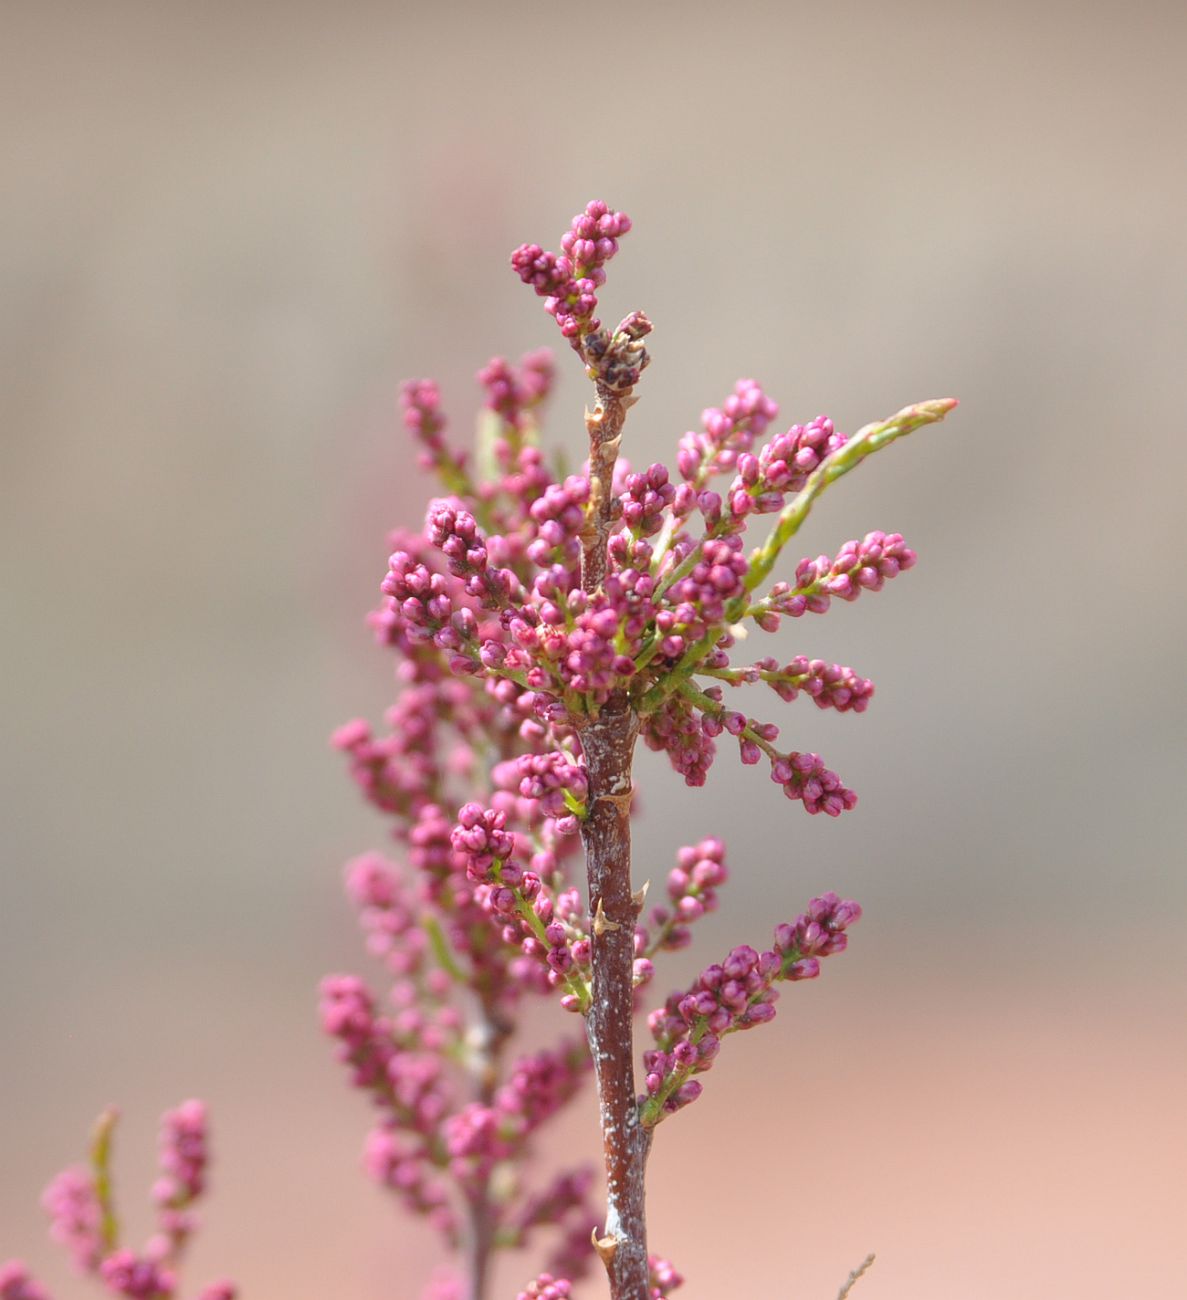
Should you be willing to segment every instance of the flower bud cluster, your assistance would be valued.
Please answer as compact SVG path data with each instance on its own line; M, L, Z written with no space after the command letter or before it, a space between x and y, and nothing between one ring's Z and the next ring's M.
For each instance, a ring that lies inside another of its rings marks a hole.
M753 513L761 514L772 513L781 509L787 496L802 489L810 476L828 457L846 444L846 437L836 430L832 420L824 416L819 416L807 425L794 425L785 433L772 438L757 457L747 452L737 457L737 474L727 496L730 512L737 519Z
M556 820L559 829L570 832L576 829L576 819L585 815L585 801L588 796L588 781L585 769L563 752L551 751L544 754L524 754L514 762L520 779L519 791L526 798L538 800L542 813Z
M427 1217L447 1238L456 1238L457 1223L440 1172L448 1161L437 1128L456 1103L441 1050L449 1043L425 1031L423 1019L410 1007L411 1014L379 1015L371 993L357 977L335 976L322 981L321 1006L323 1029L338 1042L337 1055L350 1071L353 1084L368 1092L383 1118L367 1139L364 1162L373 1179L396 1192L408 1208Z
M159 1160L163 1175L153 1187L153 1199L159 1206L175 1208L192 1202L203 1192L207 1154L207 1111L204 1102L192 1098L163 1116L159 1141Z
M455 610L451 593L443 575L431 572L426 566L404 551L397 551L389 557L389 571L381 586L382 592L397 603L410 639L430 641L440 649L458 649L467 640L474 637L475 621L473 612L467 605L457 612L458 623L454 626Z
M101 1282L107 1292L134 1300L174 1300L178 1285L178 1267L187 1242L197 1225L190 1209L205 1191L208 1160L208 1132L206 1106L193 1098L162 1116L159 1146L160 1175L151 1189L157 1212L157 1229L139 1253L121 1244L119 1224L115 1216L110 1171L111 1146L118 1113L111 1108L99 1118L92 1138L89 1169L77 1166L62 1171L50 1182L41 1200L49 1216L51 1237L67 1249L77 1270ZM52 1300L47 1290L34 1280L20 1260L0 1264L0 1300ZM235 1300L236 1287L223 1280L205 1287L198 1300Z
M173 1294L176 1286L176 1276L169 1270L161 1267L155 1260L138 1257L132 1250L122 1249L111 1252L100 1264L99 1275L109 1291L128 1297L132 1300L155 1300L159 1297Z
M856 806L857 795L846 787L836 773L827 768L818 754L793 752L775 756L770 769L771 780L782 787L784 795L789 799L801 801L809 814L823 813L834 817Z
M404 426L421 448L419 459L422 468L433 471L454 490L462 488L467 482L465 457L448 446L444 437L446 423L440 407L440 392L436 382L427 378L405 382L401 392Z
M377 853L367 853L347 863L344 872L346 893L358 911L368 951L381 960L394 977L405 978L418 974L423 968L428 939L419 925L415 904L404 880L396 868Z
M686 784L695 787L704 785L716 754L716 744L690 702L682 696L674 696L666 700L661 708L645 716L642 722L640 735L647 747L658 752L665 752L674 770L683 777Z
M656 1255L648 1255L648 1290L649 1300L663 1300L683 1284L684 1279L669 1261ZM518 1293L517 1300L569 1300L573 1293L572 1281L549 1271L541 1274L522 1291Z
M767 682L781 699L789 702L795 700L801 691L810 697L820 709L832 708L838 712L864 712L874 691L873 683L855 673L851 668L816 659L810 660L803 656L797 656L781 667L774 658L767 657L756 662L754 668L758 679Z
M584 1167L563 1171L539 1191L523 1198L516 1214L505 1226L508 1246L520 1250L535 1238L538 1229L552 1227L559 1229L559 1240L550 1255L545 1269L555 1276L572 1280L580 1278L589 1269L591 1258L589 1225L596 1220L598 1213L591 1201L594 1178L592 1168Z
M585 509L589 499L589 482L583 475L568 476L561 484L549 483L531 504L529 514L535 529L535 538L528 548L528 558L546 572L548 590L565 589L570 571L575 569L580 559L580 535L585 523ZM563 576L554 571L557 566L566 571ZM547 594L541 589L540 594L546 602Z
M778 406L753 379L740 379L721 408L708 408L702 412L702 432L687 432L680 441L677 457L677 466L682 478L697 490L714 475L728 472L737 466L739 455L748 452L778 414Z
M506 831L507 813L470 802L461 808L451 838L455 853L464 863L468 879L476 886L474 896L480 906L497 922L506 943L517 945L523 957L536 964L548 987L563 989L562 1006L568 1010L585 1012L589 1003L588 969L591 950L589 937L582 923L579 896L575 890L556 890L535 870L525 870L515 858L518 837ZM555 866L555 856L546 852L532 856L532 863L546 870Z
M436 1169L445 1167L446 1157L439 1142L429 1143L413 1138L394 1121L390 1118L369 1132L364 1145L363 1166L375 1183L392 1191L406 1210L425 1219L453 1247L460 1245L461 1231L458 1216L450 1203L449 1188Z
M518 431L522 430L533 409L545 401L551 392L555 377L555 366L551 351L540 349L523 355L518 370L501 357L492 358L484 368L478 372L477 379L485 392L485 407L499 416L506 425Z
M667 1259L652 1254L649 1258L649 1282L651 1293L651 1300L662 1300L683 1284L684 1278Z
M801 560L797 566L794 584L782 582L774 584L768 596L753 609L756 622L764 631L778 631L781 615L797 618L807 613L826 613L833 597L852 602L864 591L880 591L885 582L915 565L917 554L905 545L902 536L874 531L859 540L848 541L832 559L826 555Z
M670 480L668 469L664 465L656 463L645 472L627 474L625 481L625 489L619 498L622 519L626 527L637 538L653 537L662 528L666 512L672 507L677 490Z
M545 309L555 318L563 336L572 340L597 330L601 324L594 315L597 307L596 290L606 282L605 266L618 250L618 239L632 228L630 220L624 213L611 211L604 202L594 201L575 217L561 240L562 254L551 253L534 244L521 245L512 255L512 266L521 279L545 299Z
M513 1162L521 1156L531 1135L574 1095L592 1064L583 1042L563 1044L555 1051L543 1051L521 1059L512 1066L507 1081L496 1091L490 1102L472 1102L445 1118L441 1131L450 1171L457 1183L471 1194L488 1183L499 1164Z
M102 1211L92 1173L78 1166L71 1166L55 1176L42 1194L41 1203L50 1220L50 1236L68 1251L76 1269L84 1273L96 1269L103 1252Z
M191 1098L163 1116L158 1144L159 1160L162 1175L152 1187L152 1196L158 1212L158 1235L149 1243L149 1254L175 1259L196 1226L196 1221L190 1207L204 1192L207 1158L207 1112L204 1102Z
M649 953L663 950L674 951L686 947L691 941L690 924L709 912L716 910L718 903L717 889L728 880L729 874L725 858L725 846L717 837L708 837L695 845L682 847L677 854L677 866L670 871L666 883L670 906L657 905L650 914L649 923L654 936L643 930L642 948Z
M697 561L687 575L672 584L668 590L669 599L674 605L674 622L684 633L683 639L698 640L706 635L712 625L723 625L726 621L726 604L744 594L748 565L740 535L732 535L718 538L707 538L702 544ZM661 642L661 653L668 654Z
M671 994L663 1008L652 1013L647 1024L658 1046L643 1054L646 1092L640 1099L641 1117L649 1127L698 1098L703 1088L695 1076L708 1070L719 1053L722 1037L771 1021L776 1015L777 982L812 979L818 976L820 958L843 951L847 943L846 929L861 917L860 906L831 892L814 899L796 920L776 927L772 947L760 953L748 945L736 946L721 963L706 967L687 991Z
M444 1042L424 1033L425 1024L414 1013L409 1017L380 1015L370 992L361 980L350 976L332 976L323 980L321 988L321 1016L324 1031L338 1042L338 1058L349 1067L354 1085L372 1092L373 1102L404 1130L428 1138L453 1099L439 1051Z
M0 1300L52 1300L50 1293L33 1278L21 1260L11 1260L0 1265Z
M351 774L369 800L381 811L399 818L402 832L408 820L415 820L425 806L444 801L449 776L465 776L472 768L472 744L480 743L483 726L496 727L494 702L476 699L466 683L447 677L422 675L423 648L404 643L409 663L424 680L413 680L387 712L388 735L376 738L366 720L355 719L336 730L331 743L349 758ZM447 753L442 752L446 736L454 742Z
M455 577L464 579L463 589L466 595L479 601L484 608L496 610L507 607L514 596L523 597L518 580L512 570L490 565L487 541L473 514L449 500L436 500L430 503L426 521L426 538L444 555L450 573Z

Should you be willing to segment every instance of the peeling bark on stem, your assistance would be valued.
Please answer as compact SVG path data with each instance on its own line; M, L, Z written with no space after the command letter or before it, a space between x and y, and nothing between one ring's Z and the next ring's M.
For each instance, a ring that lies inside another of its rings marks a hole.
M591 915L595 917L592 952L592 1002L586 1023L597 1083L607 1188L607 1211L604 1235L598 1249L607 1271L612 1300L648 1300L648 1260L645 1217L645 1170L651 1135L639 1123L633 1068L633 944L638 905L632 895L630 848L631 761L638 728L637 717L624 700L611 700L581 733L590 790L590 813L583 825Z
M604 582L607 566L607 546L611 524L613 470L617 458L626 412L636 399L629 393L618 392L600 383L597 387L597 403L593 411L586 411L586 423L590 447L590 506L588 519L582 537L582 587L587 592L594 592Z

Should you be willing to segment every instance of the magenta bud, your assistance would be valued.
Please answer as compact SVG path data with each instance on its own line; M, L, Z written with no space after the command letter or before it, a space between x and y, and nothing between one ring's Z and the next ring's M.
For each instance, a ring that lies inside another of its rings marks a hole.
M713 994L707 991L702 991L694 996L692 1000L693 1009L695 1014L712 1018L717 1008L717 999Z
M474 828L482 821L484 811L481 805L475 802L469 802L462 806L458 814L459 825L468 830Z
M490 893L490 902L493 910L504 915L513 913L516 908L516 898L513 890L505 887L496 887Z
M687 1067L695 1064L698 1059L698 1047L685 1039L677 1043L672 1050L672 1055L677 1065L681 1067Z
M690 881L688 873L677 866L670 871L667 880L669 896L673 899L680 897L688 888Z
M684 1106L696 1100L703 1093L703 1085L695 1079L686 1081L674 1094L673 1101L679 1106Z
M485 667L492 669L500 667L507 657L506 647L500 642L489 639L483 642L480 652L480 660Z
M859 903L852 900L845 900L838 905L833 915L833 926L839 930L857 922L862 917L862 909Z
M758 961L759 956L755 949L747 945L742 945L733 949L722 964L722 970L726 978L730 980L744 979L754 968Z
M572 955L567 948L551 948L546 955L547 963L551 969L562 975L566 973L573 965Z
M824 932L820 924L816 921L812 921L802 928L799 938L799 945L802 951L811 953L819 944L824 936Z

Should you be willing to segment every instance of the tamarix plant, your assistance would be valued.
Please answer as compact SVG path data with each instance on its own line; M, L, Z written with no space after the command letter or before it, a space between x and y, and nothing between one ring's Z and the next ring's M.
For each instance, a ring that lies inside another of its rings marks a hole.
M743 627L763 629L880 588L916 560L898 534L873 533L795 567L792 581L767 581L819 494L873 452L953 409L954 400L925 401L847 437L824 417L767 436L778 407L749 379L679 443L675 477L660 463L634 473L619 454L625 419L646 364L650 320L636 311L609 330L597 319L598 295L630 219L595 201L574 219L556 254L528 244L512 253L512 269L539 294L595 386L584 471L562 478L538 445L539 413L553 382L549 357L531 353L517 369L495 359L478 376L486 394L474 463L446 442L437 386L422 380L404 388L404 422L448 494L430 502L422 534L396 533L374 630L398 654L403 688L381 737L357 720L335 736L365 794L393 818L405 866L366 856L348 868L348 889L395 981L386 1015L358 979L337 976L323 985L324 1024L381 1116L367 1146L370 1169L465 1254L465 1272L434 1293L483 1300L491 1255L553 1234L547 1269L519 1297L563 1298L591 1260L589 1228L615 1300L666 1296L681 1280L669 1263L648 1254L644 1173L656 1128L697 1097L726 1036L773 1019L780 983L815 978L823 958L843 949L861 908L828 893L776 929L767 950L738 946L647 1016L652 1043L635 1075L634 1026L664 954L689 943L691 925L715 904L728 875L724 846L716 837L679 850L664 902L648 911L631 869L632 756L637 739L665 753L690 786L703 784L723 732L735 738L743 764L767 763L772 780L810 813L851 810L857 798L816 754L778 748L779 728L726 701L726 689L765 684L786 702L804 693L820 708L863 712L874 688L849 668L803 657L732 662ZM606 1192L604 1215L589 1209L590 1171L564 1170L532 1184L526 1159L537 1130L574 1096L591 1061L596 1081ZM513 1061L506 1055L522 1006L532 994L552 995L584 1022L584 1036ZM584 849L585 894L569 864ZM746 533L769 524L749 551Z
M735 662L743 636L878 590L916 560L900 535L875 532L776 572L820 493L878 449L952 411L955 399L926 400L847 436L824 416L771 433L779 408L748 378L678 444L674 475L660 463L634 472L620 453L625 419L647 363L651 321L636 310L610 330L597 319L598 296L630 219L595 201L574 219L556 254L528 244L511 254L512 269L540 295L594 387L587 463L567 477L539 446L539 416L554 381L549 353L491 362L477 376L485 394L473 456L448 443L436 384L414 380L403 391L404 424L445 494L430 501L421 533L396 532L373 630L396 655L401 688L380 735L359 719L334 734L366 796L391 818L399 862L371 853L347 864L346 888L390 984L383 1001L353 975L322 982L322 1024L378 1117L365 1145L368 1171L439 1234L457 1265L429 1286L435 1300L487 1300L495 1256L507 1250L536 1252L543 1269L517 1300L563 1300L598 1258L613 1300L657 1300L682 1284L672 1264L649 1252L645 1208L647 1159L658 1127L696 1099L726 1037L774 1019L781 984L816 978L823 958L842 951L861 907L828 892L776 928L766 949L738 946L645 1014L650 1041L637 1072L634 1033L664 955L689 945L693 923L715 907L729 871L720 838L677 849L663 900L649 908L631 867L632 759L637 740L665 753L689 786L703 785L724 733L806 812L840 816L857 797L818 755L779 746L780 728L729 699L737 688L766 685L787 703L804 694L820 708L863 713L874 686L849 668L802 656ZM200 1190L204 1148L158 1198L172 1217L141 1256L119 1249L110 1218L105 1154L47 1196L58 1237L114 1293L159 1300L175 1296L174 1261L191 1228L187 1206ZM592 1066L601 1130L605 1209L595 1209L593 1168L539 1170L533 1157L538 1130L578 1096ZM552 997L580 1023L550 1046L516 1056L511 1050L532 998ZM46 1294L17 1263L0 1272L0 1300L45 1300ZM195 1102L165 1120L171 1135L181 1114L201 1114ZM224 1283L201 1300L234 1295Z

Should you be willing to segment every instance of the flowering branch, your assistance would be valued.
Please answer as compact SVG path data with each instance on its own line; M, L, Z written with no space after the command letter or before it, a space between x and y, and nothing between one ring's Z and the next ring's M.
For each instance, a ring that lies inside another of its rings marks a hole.
M725 1039L773 1020L782 985L815 979L823 958L843 951L861 907L828 891L775 930L768 949L741 944L651 1011L637 1085L633 1026L666 953L685 947L728 878L725 845L715 836L679 850L664 900L643 917L646 891L631 880L632 763L637 739L665 754L690 787L705 783L721 738L733 737L744 765L768 761L771 779L810 814L849 812L858 799L817 754L779 746L780 726L726 705L726 690L765 684L785 703L804 695L836 713L864 713L875 688L850 668L805 655L732 662L745 623L760 631L880 588L916 563L900 535L877 532L794 566L794 580L765 585L822 491L880 449L954 409L954 398L917 403L848 437L826 415L779 430L777 404L749 378L679 441L673 473L661 463L634 470L622 454L624 424L647 362L651 321L636 310L610 330L597 317L599 293L631 220L598 201L574 217L555 254L531 243L512 253L511 267L538 294L593 385L586 464L565 477L539 448L540 417L554 380L550 357L494 358L477 375L485 396L474 457L453 446L436 383L417 379L402 389L403 424L444 494L429 501L422 530L393 532L372 631L397 658L400 689L380 731L356 718L333 735L358 786L390 823L398 860L372 852L347 863L345 887L385 986L381 994L355 975L329 975L321 985L321 1022L350 1081L374 1114L363 1157L370 1176L438 1234L461 1267L431 1284L432 1300L489 1300L493 1264L508 1249L540 1250L544 1267L518 1300L566 1300L597 1254L613 1300L663 1300L683 1282L671 1263L648 1252L645 1173L656 1128L696 1099ZM189 1101L164 1119L157 1233L139 1254L121 1247L108 1169L114 1112L100 1122L89 1171L67 1170L46 1193L55 1235L108 1290L143 1300L174 1300L177 1266L194 1228L191 1206L204 1189L205 1108ZM597 1092L606 1208L593 1209L594 1170L538 1167L537 1137L578 1094L592 1072ZM531 998L554 998L585 1030L527 1050L518 1038ZM49 1300L15 1260L0 1269L0 1300ZM775 516L765 538L748 550L746 533L761 516ZM234 1289L218 1283L199 1300L230 1300Z
M824 488L883 446L954 408L953 399L918 404L847 439L824 417L775 437L755 456L750 449L778 412L754 381L741 381L723 410L705 412L705 434L686 436L677 462L685 483L674 489L663 466L624 477L617 512L625 527L613 538L609 491L633 386L647 358L640 345L651 324L637 312L609 338L592 316L607 262L630 221L597 202L576 217L558 256L526 244L512 255L513 268L540 293L595 383L599 403L588 417L590 485L581 539L580 592L605 606L591 630L617 652L598 695L566 718L579 734L588 777L589 815L582 823L593 930L593 985L587 1025L599 1091L608 1200L605 1236L595 1239L615 1300L647 1297L644 1177L651 1127L700 1091L691 1075L709 1066L722 1035L773 1016L774 980L814 977L820 954L842 950L845 926L861 914L857 906L826 895L793 928L781 927L775 949L760 956L747 948L732 952L726 1002L709 1013L721 968L710 968L699 996L679 1000L689 1027L678 1043L669 1025L647 1063L648 1098L636 1108L625 1101L634 1088L628 991L651 977L651 959L676 933L675 915L664 915L653 946L636 924L643 897L633 892L630 867L631 752L640 729L651 746L666 749L690 783L700 784L711 760L713 739L726 730L737 736L744 764L768 755L773 779L809 810L838 815L857 799L815 755L775 750L777 728L723 708L719 689L693 686L695 672L735 685L764 680L786 701L806 691L820 707L862 712L874 686L845 668L800 656L782 668L771 658L744 669L730 668L731 624L748 615L772 631L782 614L825 609L832 594L850 598L915 561L900 541L871 534L860 550L816 571L804 561L794 591L777 589L755 607L750 600ZM748 516L776 511L779 515L768 540L745 560L740 547ZM608 384L604 359L630 346L643 363ZM594 647L584 638L563 663L585 669ZM726 499L706 487L713 475L737 473ZM743 973L757 980L737 1006L729 1002ZM695 508L706 530L695 539L683 527ZM629 590L635 610L621 607Z

